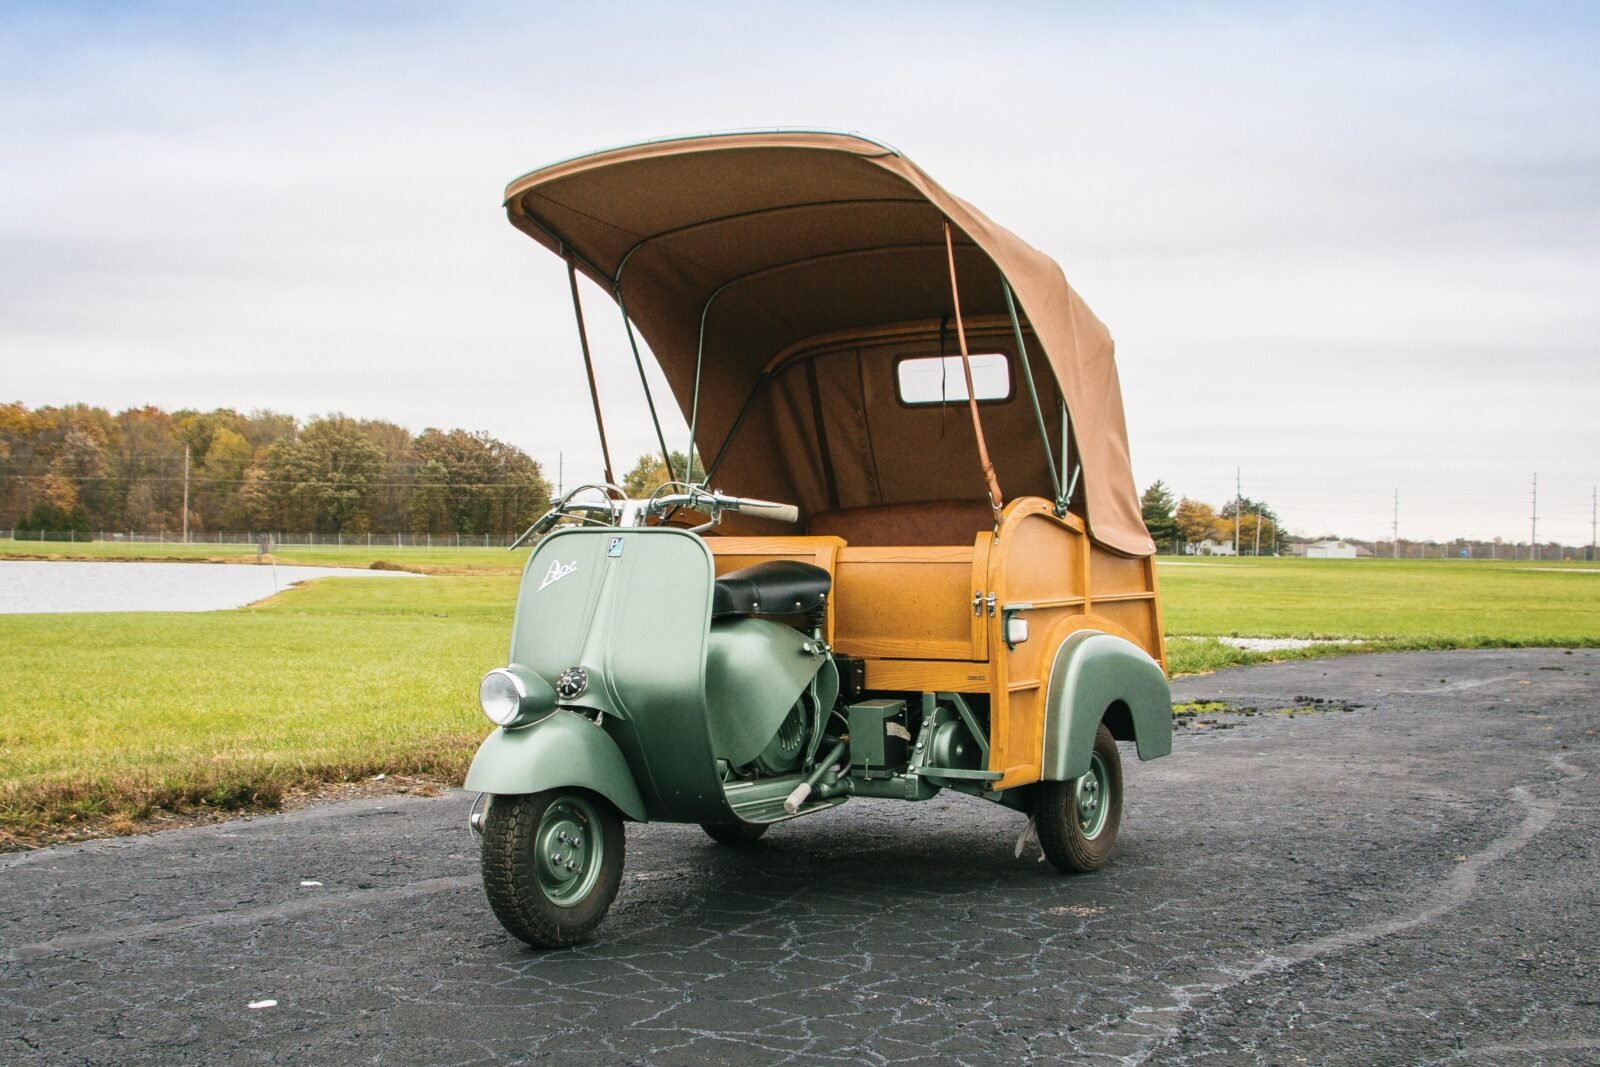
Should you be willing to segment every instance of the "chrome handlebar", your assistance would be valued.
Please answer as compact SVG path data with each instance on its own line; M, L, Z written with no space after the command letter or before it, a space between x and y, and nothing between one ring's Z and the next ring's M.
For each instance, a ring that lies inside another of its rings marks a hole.
M781 522L793 523L798 521L799 513L796 505L768 501L752 498L742 498L689 486L689 492L657 495L651 498L647 508L649 514L662 514L671 509L681 507L703 512L710 516L710 522L694 529L699 530L708 529L719 522L721 511L732 511Z
M615 525L626 500L626 491L610 483L592 483L578 486L567 493L548 511L538 519L511 544L508 550L515 550L531 537L545 533L562 518L577 512L592 514L604 513L608 518L608 525ZM579 493L597 490L607 495L603 501L574 500Z
M723 512L732 511L786 523L798 522L798 506L751 498L741 498L683 483L668 483L664 488L679 484L687 491L676 493L656 493L644 506L641 512L631 512L633 522L640 522L647 516L661 516L679 507L706 513L710 521L693 528L691 532L702 532L718 525ZM510 549L517 549L531 538L545 534L563 517L575 517L592 522L591 516L604 516L603 525L617 525L627 519L632 507L623 489L607 482L578 486L566 494L511 544ZM603 500L576 500L575 496L588 491L599 491L606 495Z

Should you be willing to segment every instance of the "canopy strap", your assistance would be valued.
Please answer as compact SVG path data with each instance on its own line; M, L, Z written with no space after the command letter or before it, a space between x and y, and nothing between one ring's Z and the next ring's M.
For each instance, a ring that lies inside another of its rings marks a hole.
M961 312L950 221L945 217L943 227L949 267L957 333L968 394L968 402L990 506L993 512L996 526L1000 523L1003 498L989 454L981 422Z
M573 258L569 253L566 257L573 305L591 398L605 466L605 477L608 484L616 484L608 447L599 401L590 348L587 337Z

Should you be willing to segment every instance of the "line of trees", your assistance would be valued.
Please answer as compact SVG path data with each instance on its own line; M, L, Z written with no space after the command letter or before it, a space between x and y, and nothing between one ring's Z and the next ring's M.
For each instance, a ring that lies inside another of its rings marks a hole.
M1243 554L1276 554L1284 539L1279 518L1271 507L1262 502L1246 497L1231 499L1219 508L1187 497L1178 500L1162 480L1158 480L1146 489L1141 499L1142 512L1148 531L1160 550L1180 551L1183 544L1195 545L1205 541L1232 544L1237 531L1239 543L1237 550Z
M183 529L185 486L188 490L188 527L191 532L305 531L317 533L507 534L521 531L549 507L550 488L536 462L520 450L484 433L429 428L416 435L395 423L331 414L300 423L295 417L271 411L129 409L115 414L87 405L36 408L12 402L0 406L0 523L20 530L174 532Z
M1596 555L1594 545L1565 545L1551 540L1540 545L1494 539L1456 538L1441 541L1401 539L1397 548L1393 540L1368 541L1330 535L1314 538L1292 535L1283 530L1278 517L1270 506L1248 497L1230 500L1218 508L1187 497L1178 499L1160 479L1147 488L1141 498L1144 521L1159 551L1179 553L1208 540L1218 544L1231 543L1235 536L1235 514L1239 515L1237 552L1242 555L1287 554L1289 545L1316 540L1345 540L1380 558L1450 558L1524 560L1593 560Z

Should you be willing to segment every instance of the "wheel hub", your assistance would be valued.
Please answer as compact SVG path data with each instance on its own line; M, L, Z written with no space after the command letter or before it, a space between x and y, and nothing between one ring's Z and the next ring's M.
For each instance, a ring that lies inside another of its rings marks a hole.
M1074 802L1080 829L1086 839L1094 840L1104 828L1108 809L1105 800L1108 777L1108 771L1102 758L1097 752L1091 755L1091 765L1089 771L1074 783Z
M598 821L587 802L577 797L565 797L553 803L546 809L535 837L535 864L541 889L549 900L559 906L570 907L582 900L592 887L599 874L602 843L599 839Z

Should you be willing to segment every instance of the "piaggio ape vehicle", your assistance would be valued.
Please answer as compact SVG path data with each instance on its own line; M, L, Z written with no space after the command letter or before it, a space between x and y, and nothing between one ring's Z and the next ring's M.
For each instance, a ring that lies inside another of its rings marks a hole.
M854 134L776 129L653 141L561 161L513 181L505 195L510 222L565 260L609 484L575 489L537 523L516 606L508 664L482 679L480 703L495 726L467 775L489 904L507 930L533 946L563 946L587 937L605 915L622 878L625 821L697 823L718 843L748 845L776 824L868 796L918 802L950 789L1017 809L1054 865L1067 873L1100 868L1113 849L1124 799L1118 740L1148 760L1170 752L1172 725L1151 543L1136 499L1111 338L1052 261L944 189L892 147ZM619 304L653 419L656 415L636 337L646 339L690 427L690 455L711 456L702 479L677 470L655 424L672 481L648 500L628 500L613 476L576 282L583 273Z

